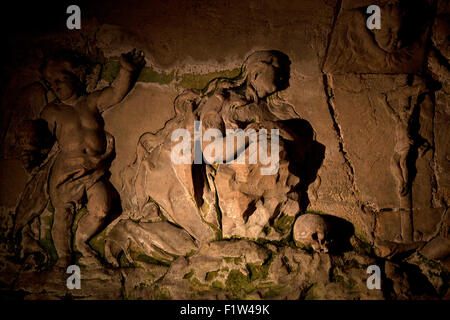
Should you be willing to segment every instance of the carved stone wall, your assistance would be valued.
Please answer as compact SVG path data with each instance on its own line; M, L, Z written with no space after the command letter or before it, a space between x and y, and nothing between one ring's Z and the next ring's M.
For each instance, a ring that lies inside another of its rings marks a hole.
M0 154L0 287L2 296L21 295L27 299L57 299L68 295L77 299L217 299L240 298L263 299L420 299L449 297L450 244L448 207L450 200L450 95L449 4L443 0L407 0L223 1L213 5L206 1L151 1L95 2L82 7L82 29L69 31L59 20L32 33L22 29L6 37L1 81ZM170 137L175 129L184 128L194 134L194 121L202 121L203 130L233 128L280 129L280 165L277 175L260 175L260 165L202 164L175 165L169 156L174 144ZM64 99L52 79L62 69L79 87L75 100ZM393 284L380 291L366 288L368 265L380 265L385 282ZM79 149L89 156L71 157L77 135L86 137L92 128L104 143L100 152L89 154L92 140L80 137ZM83 277L81 290L66 289L67 264L80 264ZM368 30L366 8L374 3L381 8L381 30ZM80 122L68 129L73 140L64 140L58 130L75 118ZM281 69L278 80L255 77L268 74L267 68ZM62 106L79 111L71 116L62 115ZM38 124L43 118L49 126L49 133ZM110 88L122 88L120 92L108 95ZM66 265L62 264L64 252L68 253ZM93 110L91 117L81 110Z

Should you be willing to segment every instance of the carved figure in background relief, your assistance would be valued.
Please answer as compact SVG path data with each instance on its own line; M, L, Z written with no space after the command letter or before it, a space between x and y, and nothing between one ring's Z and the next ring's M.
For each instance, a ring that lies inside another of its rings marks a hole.
M325 72L334 74L347 73L411 73L421 69L425 53L424 49L431 16L430 6L426 1L388 0L381 4L381 28L370 30L366 27L366 6L360 7L350 1L345 1L339 14L333 33L324 67Z
M403 106L398 106L398 109L391 106L387 95L385 95L385 102L386 110L395 121L395 144L390 164L392 173L397 181L399 195L401 198L410 195L413 176L410 171L412 170L413 164L419 154L423 155L431 148L431 144L423 137L418 133L418 120L420 109L419 100L410 98L408 103L405 101Z
M66 59L58 58L47 61L42 69L43 74L57 98L54 102L48 104L41 113L40 118L30 125L31 130L22 139L25 167L29 169L38 167L37 172L28 183L16 210L14 233L17 235L20 230L35 217L40 215L50 200L54 210L52 237L58 257L57 266L65 267L72 262L72 226L75 212L86 204L87 212L79 221L75 238L76 248L82 255L82 264L95 263L95 254L86 242L102 229L110 216L116 191L108 179L108 170L114 155L114 138L104 130L103 112L121 101L131 89L141 68L145 65L143 53L135 50L121 56L121 70L111 86L88 94L84 85L74 71L74 62ZM56 143L49 153L48 142L43 144L48 153L46 158L42 156L43 148L37 148L38 144L34 140L42 139L42 135L52 137ZM42 123L46 124L47 134L37 135L37 131L42 132Z
M409 108L405 107L398 114L394 114L397 123L395 128L396 142L394 149L394 153L391 159L391 167L393 174L397 181L399 194L403 197L410 193L409 180L409 170L407 162L411 149L414 144L414 141L411 136L411 119L414 107Z
M388 113L395 122L395 142L393 154L390 160L390 168L398 187L399 205L401 220L401 242L412 242L414 238L412 192L412 188L416 173L415 163L419 155L422 156L432 147L430 143L426 138L422 137L419 131L420 125L420 105L425 94L417 94L412 87L403 89L402 94L411 94L406 97L401 98L394 93L384 95L384 104Z

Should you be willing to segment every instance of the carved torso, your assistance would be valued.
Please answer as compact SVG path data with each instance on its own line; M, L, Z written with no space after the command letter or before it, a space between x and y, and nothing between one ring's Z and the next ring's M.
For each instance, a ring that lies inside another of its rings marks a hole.
M47 106L46 119L50 126L55 125L55 134L58 142L63 153L75 156L79 156L83 154L92 155L98 155L104 153L106 146L106 138L104 128L104 121L96 107L90 106L86 98L80 98L73 106L61 103Z

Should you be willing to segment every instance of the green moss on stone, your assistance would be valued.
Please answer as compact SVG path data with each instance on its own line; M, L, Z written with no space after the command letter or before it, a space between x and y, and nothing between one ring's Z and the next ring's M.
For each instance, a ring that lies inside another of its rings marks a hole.
M206 274L205 280L207 281L211 281L216 278L219 274L219 271L211 271Z
M74 216L74 220L72 226L72 234L74 234L75 235L78 225L79 222L84 215L88 212L86 207L84 207L82 208L76 212Z
M357 239L357 246L356 250L361 252L370 256L376 256L374 247L369 243L361 233L356 233L356 228L355 231L355 235Z
M137 80L138 81L142 82L155 83L164 84L168 84L174 80L174 72L168 73L164 73L166 72L159 73L156 71L151 67L145 67L141 72Z
M103 66L101 74L101 79L102 79L108 82L112 82L115 79L119 72L120 68L120 62L117 58L113 58L109 60L108 60Z
M40 240L39 238L39 243L42 248L46 251L48 255L48 259L47 266L53 265L57 261L58 257L56 250L54 246L51 234L51 229L53 222L53 215L49 216L41 216L41 223L46 227L42 234ZM54 208L53 211L54 213Z
M269 268L265 265L262 265L251 263L250 262L247 266L248 270L249 270L249 274L251 281L259 280L262 279L266 279L268 275Z
M231 297L238 298L242 296L242 293L248 294L255 290L255 288L250 279L250 278L237 269L233 269L229 273L225 283L226 287L226 290L230 292Z
M237 265L241 264L243 261L241 257L225 257L223 258L225 262L229 263L233 263Z
M285 215L283 212L274 222L274 228L284 234L290 232L291 229L295 220L295 217L293 216Z
M265 226L263 229L264 234L267 236L271 233L272 229L270 226Z
M129 261L128 260L123 252L121 252L118 259L119 266L122 268L134 268L136 267L134 263Z
M345 282L345 285L347 289L353 289L356 285L357 284L356 280L355 280L351 278L349 278L348 281Z
M211 285L212 287L213 288L219 290L223 290L225 289L225 285L222 282L218 281L213 281Z
M260 280L264 280L268 278L270 268L277 254L272 251L268 259L261 265L255 263L251 263L247 264L247 268L249 271L249 276L252 282L253 281Z
M154 296L155 300L171 300L172 298L169 290L165 288L161 288L157 286L155 286L154 291Z
M166 266L170 266L170 261L169 261L158 256L156 258L151 256L149 256L141 252L135 252L137 253L133 254L133 259L136 261L142 262L148 264L153 264Z
M187 257L187 258L193 256L197 251L193 249L184 256Z
M240 68L237 68L229 70L225 70L204 74L186 73L181 76L181 79L178 84L185 89L196 89L200 90L206 87L209 82L214 79L219 77L226 78L234 78L240 74ZM165 84L169 84L175 80L175 70L169 73L156 71L150 66L148 67L144 67L140 73L137 81L141 82ZM121 67L120 61L118 57L112 57L103 64L101 75L101 79L110 83L117 77Z
M293 270L288 257L287 256L283 256L281 259L283 264L286 268L289 273L291 273Z
M295 242L296 246L301 249L307 251L309 253L313 253L314 251L314 249L313 249L311 244L306 244L302 242L296 241Z
M168 73L162 72L160 73L156 71L151 67L144 67L141 71L138 77L137 81L144 82L153 83L168 84L174 80L175 76L175 72ZM101 75L101 79L111 83L117 76L120 70L121 66L119 58L115 57L108 60L103 66Z
M93 250L94 249L104 260L105 258L105 249L104 251L105 243L106 229L104 230L89 241L89 244Z
M183 276L183 279L190 279L194 274L194 270L191 269L190 271Z
M53 214L54 214L55 210L55 209L52 204L50 200L48 203L47 210Z
M234 258L233 263L234 261L234 264L238 265L242 263L243 261L241 257L237 257L239 258Z
M317 300L319 298L316 292L317 290L317 284L312 284L307 290L307 291L304 297L305 300Z
M321 215L325 215L328 214L324 212L319 210L307 210L306 213L309 213Z
M333 275L332 280L332 281L337 282L344 282L344 277L341 275Z
M282 292L282 290L287 286L281 285L277 285L279 286L274 286L269 288L264 294L263 292L263 298L266 299L272 299L280 296Z
M195 277L191 277L189 280L191 287L192 290L197 291L209 291L210 289L209 285L206 284L202 282L197 278Z
M200 74L186 73L182 75L179 85L186 89L196 89L200 90L206 87L209 82L214 79L219 77L228 78L233 78L239 75L240 71L240 68L235 68L235 69L213 72L205 74Z
M419 252L417 252L416 255L418 259L426 268L419 266L424 274L429 276L440 277L442 280L443 285L436 289L439 297L444 297L447 293L450 287L450 272L438 262L434 260L428 258L423 255Z

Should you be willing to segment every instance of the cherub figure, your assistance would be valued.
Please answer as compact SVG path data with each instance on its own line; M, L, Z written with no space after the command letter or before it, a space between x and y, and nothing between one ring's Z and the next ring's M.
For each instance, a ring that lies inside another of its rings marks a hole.
M54 209L54 218L51 232L58 259L56 265L60 267L67 267L72 261L72 227L75 211L85 205L88 212L79 220L75 240L76 249L82 254L81 264L88 265L96 261L94 252L88 244L89 240L102 229L112 209L112 200L115 190L108 178L110 164L114 156L114 138L104 130L103 112L121 101L132 88L139 73L145 64L144 53L134 50L120 57L121 68L117 77L109 87L87 94L83 83L76 74L74 66L70 61L52 60L47 62L42 69L44 75L56 97L55 102L50 103L43 109L39 121L45 121L51 134L57 142L45 161L41 163L42 170L48 172L44 180L39 173L29 182L17 208L14 231L15 235L32 219L40 214L46 206L49 199ZM40 195L26 194L41 183L47 184L46 188L40 187L36 190L49 192L45 202ZM24 163L27 168L36 163Z

